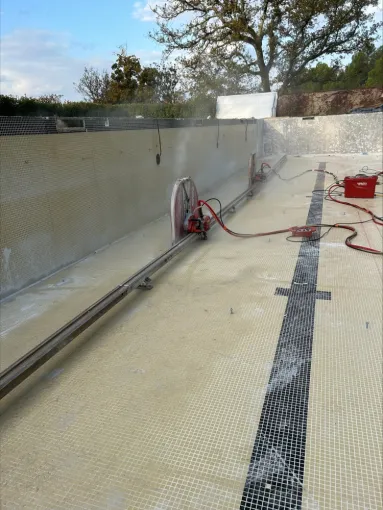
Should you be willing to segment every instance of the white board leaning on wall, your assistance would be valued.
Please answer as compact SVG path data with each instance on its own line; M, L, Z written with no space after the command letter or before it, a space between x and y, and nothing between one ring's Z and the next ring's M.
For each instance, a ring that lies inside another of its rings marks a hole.
M221 119L256 118L267 118L276 116L277 101L278 97L277 92L267 92L263 93L245 94L240 95L220 96L217 99L217 105L216 118Z

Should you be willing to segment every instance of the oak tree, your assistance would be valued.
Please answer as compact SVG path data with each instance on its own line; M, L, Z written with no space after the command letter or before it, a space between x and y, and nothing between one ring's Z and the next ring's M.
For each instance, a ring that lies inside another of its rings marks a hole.
M283 89L288 87L294 78L313 62L326 55L339 55L352 53L360 49L366 42L374 39L382 23L374 23L371 7L378 6L378 0L173 0L167 0L156 5L153 10L157 18L158 29L151 34L152 38L165 46L167 53L179 50L183 53L185 62L192 56L202 58L208 54L223 61L231 61L243 66L248 74L260 78L263 91L269 91L273 80L278 81Z

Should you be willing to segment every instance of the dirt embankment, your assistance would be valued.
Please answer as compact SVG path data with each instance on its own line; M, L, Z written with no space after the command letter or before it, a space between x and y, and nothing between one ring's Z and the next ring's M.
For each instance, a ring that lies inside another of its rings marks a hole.
M355 108L368 107L380 105L383 103L383 88L366 88L364 89L340 90L323 92L305 93L299 93L279 96L278 100L277 113L277 117L284 117L288 116L293 117L328 115L344 114Z

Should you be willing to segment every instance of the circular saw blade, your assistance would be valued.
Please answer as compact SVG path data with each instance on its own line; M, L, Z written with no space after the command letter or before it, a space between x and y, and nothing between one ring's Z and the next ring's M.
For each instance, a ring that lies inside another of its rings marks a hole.
M170 214L171 218L171 226L172 244L175 244L187 235L184 225L186 219L188 215L194 212L198 205L198 195L196 187L194 183L190 177L177 179L174 185L171 198L171 210Z
M256 154L254 153L253 152L250 156L248 166L248 173L249 185L249 189L250 187L251 189L255 182L256 164Z

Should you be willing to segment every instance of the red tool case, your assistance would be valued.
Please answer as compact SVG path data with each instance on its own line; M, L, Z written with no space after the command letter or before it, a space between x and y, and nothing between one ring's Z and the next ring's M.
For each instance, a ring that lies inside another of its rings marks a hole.
M376 176L359 176L351 177L347 176L344 180L344 190L345 188L344 196L347 198L374 198L375 193L375 189L378 177Z

